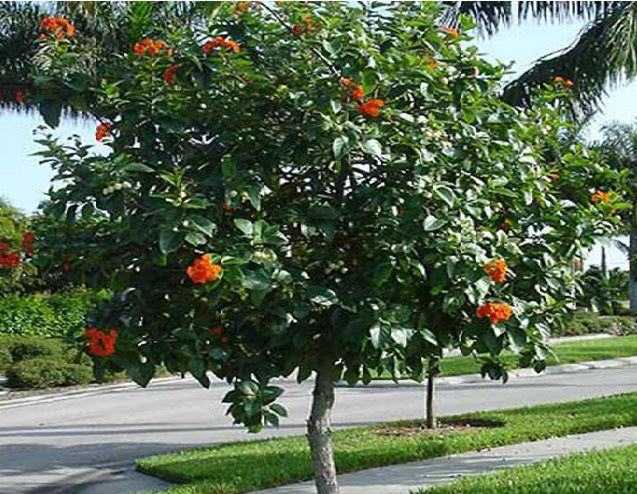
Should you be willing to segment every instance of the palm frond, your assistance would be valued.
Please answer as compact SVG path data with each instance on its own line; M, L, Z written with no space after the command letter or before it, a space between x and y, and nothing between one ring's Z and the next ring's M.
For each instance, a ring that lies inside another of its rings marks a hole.
M605 16L620 7L627 2L615 1L521 1L517 2L505 1L464 1L460 2L444 2L455 13L455 19L447 19L453 25L459 14L468 15L474 18L481 33L491 36L502 28L510 27L515 22L520 23L532 19L548 22L557 23L575 19L590 21L597 18Z
M560 76L570 79L574 82L572 112L574 117L581 118L588 116L599 107L600 102L608 89L635 77L637 73L637 4L630 2L620 2L624 5L597 19L582 30L576 41L568 48L540 59L517 79L508 84L504 89L503 94L504 99L514 105L529 105L534 88L552 81L555 76Z

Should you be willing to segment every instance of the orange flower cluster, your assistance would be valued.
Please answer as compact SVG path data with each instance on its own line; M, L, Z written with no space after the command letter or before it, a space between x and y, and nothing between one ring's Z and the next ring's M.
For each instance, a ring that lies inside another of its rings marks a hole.
M28 232L26 233L25 233L21 242L23 249L27 254L31 255L35 254L34 247L33 249L33 244L35 241L35 237L32 232Z
M101 142L104 138L109 137L111 136L111 132L110 130L111 126L111 122L104 122L106 123L99 124L96 128L96 133L95 137L98 142Z
M229 38L225 38L218 36L207 42L202 46L202 52L205 54L209 54L213 49L219 48L231 51L238 53L241 51L241 47L233 40Z
M498 283L503 283L506 278L507 268L507 264L505 260L501 259L496 260L486 263L483 267L484 271L488 274L493 282Z
M556 85L560 85L566 88L567 89L572 89L574 85L574 84L571 80L560 76L555 76L557 77L554 77L553 81Z
M98 357L107 357L111 355L115 352L115 345L117 338L117 332L115 329L111 329L107 334L95 328L86 328L84 332L84 336L88 341L89 352Z
M224 332L223 328L220 326L216 326L211 328L210 327L210 332L213 336L218 337L222 336Z
M488 316L491 324L496 324L502 321L508 320L512 315L511 307L506 303L490 302L479 307L476 312L477 318L482 319Z
M590 198L591 202L592 202L596 204L602 202L605 204L607 204L611 203L611 199L608 193L607 193L603 191L597 191L591 195Z
M349 78L344 77L340 79L341 84L345 89L349 91L349 95L354 101L359 102L362 100L365 94L363 84L358 84Z
M548 175L551 180L556 181L560 179L561 177L561 175L559 173L555 172L553 173L549 173Z
M14 269L20 266L20 255L16 252L9 252L9 246L5 243L0 243L0 268Z
M200 284L217 281L222 271L221 265L215 264L211 264L211 256L207 254L198 258L187 268L186 272L188 276L194 283Z
M440 26L439 29L443 32L453 37L457 37L460 35L459 30L448 26Z
M385 105L385 101L378 99L373 99L359 104L359 114L375 117L379 115L382 109Z
M161 40L154 41L150 38L146 38L141 41L134 44L133 51L139 56L147 55L154 56L164 51L167 56L172 56L172 50L167 47L167 43L165 41Z
M173 81L180 66L177 64L173 64L164 72L162 77L165 83L170 85Z
M435 60L430 60L427 65L428 67L433 69L437 67L438 64L437 63Z
M57 39L63 39L64 35L65 35L69 38L73 36L75 32L75 26L71 22L64 18L58 17L47 17L42 20L40 26L42 30L55 34Z
M320 29L320 24L315 22L312 16L309 14L302 18L303 25L296 24L292 27L292 31L295 36L299 37L304 34L309 34Z
M24 99L24 94L22 90L19 90L15 92L14 97L15 102L20 103L22 103Z

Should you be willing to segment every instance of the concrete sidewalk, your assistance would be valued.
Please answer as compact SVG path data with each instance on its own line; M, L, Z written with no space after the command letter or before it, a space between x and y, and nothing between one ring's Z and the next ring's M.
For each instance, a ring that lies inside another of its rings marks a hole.
M339 475L340 494L408 494L416 490L454 481L462 477L486 473L501 469L533 463L569 454L616 447L637 443L637 426L596 432L512 445L476 452L471 452L427 460L366 470L354 473ZM252 494L316 494L314 482L305 482L256 492Z

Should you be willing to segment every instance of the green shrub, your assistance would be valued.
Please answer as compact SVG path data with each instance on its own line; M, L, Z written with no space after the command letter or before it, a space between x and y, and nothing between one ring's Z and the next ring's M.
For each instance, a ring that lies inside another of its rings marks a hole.
M0 344L0 370L5 368L10 365L13 361L11 353L8 348L5 347Z
M64 350L64 345L60 340L38 337L2 337L0 340L0 346L8 350L11 355L13 362L18 362L27 359L39 357L61 357Z
M71 364L58 357L38 357L24 360L15 363L9 366L7 373L8 385L13 388L32 389L60 386L86 384L92 380L92 372L91 368L78 364Z
M83 289L76 289L71 291L50 295L10 295L0 298L0 335L16 335L59 336L82 331L84 327L84 319L87 312L94 308L102 301L108 298L109 294L105 291L95 291Z
M14 388L43 388L64 385L66 378L65 373L65 369L68 364L59 358L45 357L39 357L21 361L13 364L8 368L7 372L8 386Z
M64 385L79 385L86 384L90 383L93 379L93 372L92 368L84 365L79 364L67 363L64 369L64 374L65 378Z

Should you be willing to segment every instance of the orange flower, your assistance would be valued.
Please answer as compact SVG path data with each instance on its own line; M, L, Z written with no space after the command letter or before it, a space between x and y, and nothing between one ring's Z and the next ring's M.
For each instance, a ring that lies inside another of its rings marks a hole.
M111 127L111 123L109 122L104 122L106 123L99 124L96 128L96 134L95 136L97 141L100 142L106 137L110 137L111 133L110 129Z
M111 355L115 352L115 345L117 338L117 332L115 329L111 329L107 334L95 328L86 328L84 332L84 336L88 341L89 352L98 357L107 357Z
M161 40L154 41L150 38L145 38L139 42L135 43L133 47L133 52L139 56L147 55L154 56L158 54L162 51L168 56L172 56L172 50L167 47L167 43L165 41Z
M553 80L554 84L562 86L567 89L572 89L574 85L574 83L569 79L567 79L561 76L555 76Z
M548 174L549 178L550 178L555 181L559 180L561 177L559 173L555 172L554 173L550 173Z
M612 202L611 198L610 198L609 194L603 191L597 191L591 195L590 198L591 202L592 202L596 204L602 202L605 204L608 204Z
M382 109L385 105L385 101L377 99L372 99L360 104L359 107L359 113L370 116L375 117L379 115Z
M484 271L490 276L491 280L497 283L502 283L505 281L507 270L507 264L505 260L501 259L496 260L486 263L483 267Z
M64 18L58 17L47 17L42 20L40 26L42 31L47 31L55 35L56 39L63 39L64 35L69 38L75 34L75 26L71 22ZM42 39L42 36L39 38Z
M213 336L218 337L222 336L224 332L223 328L219 326L215 326L215 327L210 328L210 332Z
M241 47L234 41L229 38L225 38L218 36L207 42L202 46L202 51L204 54L208 54L216 48L219 48L231 51L237 53L241 51Z
M15 92L14 98L15 102L20 103L22 103L24 99L24 94L22 90L19 90Z
M427 65L428 65L428 67L433 69L437 67L437 62L434 60L430 60Z
M482 319L488 316L491 324L496 324L502 321L508 320L512 315L511 307L506 303L489 302L477 308L476 312L477 318Z
M365 94L363 85L355 83L351 78L341 77L340 81L343 87L349 91L349 95L354 101L359 102L362 100Z
M232 12L234 14L245 13L250 7L252 3L253 2L243 1L239 1L241 2L236 2Z
M460 33L457 29L447 26L440 26L439 29L443 32L453 37L458 37Z
M221 265L210 263L211 256L207 254L197 259L187 268L186 272L188 276L194 283L199 284L216 281L219 277L222 271Z
M304 31L302 27L298 25L294 25L292 28L292 31L295 36L300 37L303 33Z
M166 84L171 84L173 81L180 66L176 64L172 64L163 74L163 79Z
M35 242L35 238L33 234L34 233L28 232L24 234L24 235L21 243L24 251L32 256L35 252L33 248L33 243Z

